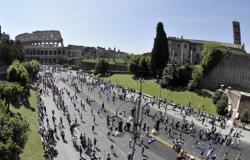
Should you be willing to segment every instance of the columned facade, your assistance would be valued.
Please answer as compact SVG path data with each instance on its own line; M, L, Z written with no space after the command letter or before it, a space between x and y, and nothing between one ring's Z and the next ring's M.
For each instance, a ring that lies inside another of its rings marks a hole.
M16 36L16 40L20 41L23 46L25 50L25 59L28 61L33 59L37 60L42 64L54 64L58 62L59 58L64 56L71 57L77 57L82 55L82 46L70 45L68 47L64 47L63 40L59 31L51 30L47 31L36 31L32 33L26 33Z

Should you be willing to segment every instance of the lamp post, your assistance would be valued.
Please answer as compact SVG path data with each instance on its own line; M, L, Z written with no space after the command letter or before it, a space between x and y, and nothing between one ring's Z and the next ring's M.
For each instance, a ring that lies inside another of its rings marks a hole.
M161 82L161 78L159 74L157 76L159 83L159 89L160 87L159 92L160 92L159 95L159 101L161 101L161 95L162 91ZM158 108L160 108L159 104L160 106L160 104L159 102Z
M133 121L133 138L132 155L132 159L133 159L135 151L135 147L137 138L140 137L141 126L144 119L147 115L145 113L146 110L149 109L151 103L155 103L153 102L149 102L145 104L141 105L142 95L142 83L145 81L142 79L140 79L140 87L138 103L137 103L133 101L125 101L119 105L116 111L116 116L120 118L121 114L125 112L120 109L125 105L123 104L130 104L128 108L128 106L126 106L126 110L130 108L131 114L128 119L130 124L131 121L132 123ZM162 114L162 112L160 109L155 112L153 118L151 119L157 123L155 124L159 123L160 118L165 117L166 115L166 108L165 104L158 102L160 103L159 106L162 106L164 109L164 114Z

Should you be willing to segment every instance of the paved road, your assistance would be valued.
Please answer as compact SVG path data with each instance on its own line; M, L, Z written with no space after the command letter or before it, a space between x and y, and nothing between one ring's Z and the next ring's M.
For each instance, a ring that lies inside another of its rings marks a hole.
M214 145L214 146L216 149L218 159L222 159L222 158L227 151L230 159L236 159L237 155L241 152L242 152L242 159L246 159L250 156L249 153L246 148L249 147L249 144L244 142L242 142L239 150L237 148L236 150L229 147L225 147L220 145ZM113 104L110 99L109 102L106 97L105 98L106 94L102 94L102 98L100 100L99 91L101 90L95 89L90 92L88 91L87 86L84 86L82 92L95 99L100 102L104 102L108 108L109 107L114 111L115 111L117 107L122 101L118 101L114 103ZM198 151L199 150L195 149L192 147L196 138L189 135L183 134L183 137L185 140L184 148L190 153L197 155ZM170 136L170 138L163 132L165 131L161 131L160 134L161 139L170 143L173 141L173 137L171 138ZM168 117L172 118L176 120L180 120L180 117L177 112L175 115L171 114L168 114ZM152 124L149 125L153 126L155 124L148 118L147 117L146 121ZM197 126L198 131L200 129L205 129L206 126L202 126L201 125ZM200 145L204 146L208 146L209 144L210 143L205 141ZM176 134L175 138L176 137L180 134ZM123 107L126 108L130 108L128 107Z
M109 153L111 144L114 144L115 151L118 157L112 156L112 159L127 159L127 153L132 149L128 147L128 140L133 136L126 132L122 137L111 137L112 140L106 139L108 130L106 126L106 115L109 114L110 115L116 111L118 105L119 105L123 102L117 99L114 104L110 97L107 101L107 95L102 93L101 94L101 99L99 93L100 89L98 88L91 91L88 90L88 86L82 85L83 87L81 91L78 95L78 100L77 107L81 106L79 105L80 100L85 101L86 97L96 100L93 102L91 102L91 106L85 103L86 107L86 111L80 111L83 112L83 119L84 123L81 122L81 126L77 127L76 132L79 137L80 133L86 133L86 134L91 140L96 136L98 149L97 155L101 157L106 157L106 153ZM66 118L61 110L58 110L53 100L51 92L49 96L42 95L42 98L47 106L50 120L52 122L51 118L51 114L52 110L56 110L56 117L62 117L65 125L66 138L68 141L67 143L63 143L61 139L57 141L57 148L59 152L57 159L80 159L79 153L74 149L71 141L71 137L68 124ZM157 141L149 145L146 145L146 150L145 155L148 156L148 159L163 159L176 159L176 154L171 148L172 142L174 138L178 137L179 134L178 131L170 138L163 129L160 129L159 142ZM242 159L247 160L250 155L248 151L249 144L242 141L240 149L233 149L219 145L212 145L216 148L217 158L221 160L226 151L228 151L229 159L235 160L237 156L242 151ZM193 137L188 134L183 134L183 138L185 141L183 148L189 153L193 155L198 155L198 150L193 147L193 145L197 135ZM66 87L72 96L75 92L75 88L71 86L69 81L65 83L59 79L62 77L66 78L69 75L75 74L67 72L63 74L55 74L54 76L58 78L56 84L59 89ZM77 118L80 122L80 117L78 113L73 106L69 96L68 97L65 93L64 98L65 102L69 107L69 112L71 116L71 120ZM177 113L168 111L167 116L172 119L181 120L181 116ZM136 149L135 159L142 159L141 151L141 147L137 144ZM91 129L93 122L93 117L91 113L91 107L93 111L96 118L96 129L94 134ZM107 114L101 111L98 117L97 111L101 108L100 103L104 102L105 106L108 110ZM154 126L154 123L150 117L146 117L145 122L146 120L149 126ZM208 146L209 142L204 141L200 146ZM204 129L204 127L199 125L195 127L198 129ZM83 154L85 159L89 159L89 157ZM130 107L125 105L124 108L125 110ZM145 139L145 143L146 141L149 139ZM80 84L77 86L80 87Z
M80 116L73 106L69 96L65 94L63 98L67 106L69 106L69 112L73 121L76 117L80 125L75 130L78 137L81 133L85 133L92 141L94 137L97 139L97 156L102 157L103 160L107 157L107 153L111 153L110 147L113 143L115 152L117 156L112 155L112 159L127 159L127 156L131 148L129 148L128 140L131 138L132 134L125 134L121 137L112 136L110 141L106 136L108 130L106 126L106 114L112 115L108 111L107 113L101 112L98 116L97 111L99 108L99 104L93 102L90 107L86 102L86 111L81 111L83 114L83 122L80 122ZM80 159L79 153L75 150L71 141L71 136L68 123L65 116L63 116L63 111L59 110L56 106L51 92L47 96L43 95L41 97L47 107L47 111L49 119L50 126L53 126L52 121L52 110L56 111L55 112L55 117L57 117L57 121L59 121L59 117L63 117L63 123L65 126L65 131L67 143L65 143L60 139L58 139L56 147L59 153L56 159L61 160L76 159ZM141 153L141 148L138 144L136 147L135 159L141 159L144 157L148 157L148 159L164 160L167 156L171 159L175 159L176 153L172 149L167 147L163 143L155 142L149 145L146 143L145 147L146 149L143 157ZM75 92L73 87L67 84L67 85L61 81L57 81L57 85L59 89L66 88L72 96ZM76 106L80 108L80 100L85 100L86 96L84 93L78 95ZM92 132L93 117L91 113L91 109L93 109L93 113L96 118L96 126L95 132ZM89 157L83 154L85 159L90 159ZM146 141L149 139L145 139L145 143Z

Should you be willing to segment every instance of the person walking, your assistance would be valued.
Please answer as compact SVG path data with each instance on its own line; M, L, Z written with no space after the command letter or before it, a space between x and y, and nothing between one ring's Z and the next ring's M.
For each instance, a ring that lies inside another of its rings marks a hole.
M109 152L107 155L107 160L111 160L111 157Z
M96 125L92 124L92 132L96 131L95 130L95 126Z
M82 155L83 151L82 146L80 144L79 151L80 155L80 159L82 159Z
M96 146L97 142L97 138L96 140L95 136L93 142L94 146Z
M130 151L128 155L128 160L132 160L132 155Z
M132 145L132 139L130 137L129 142L129 146L131 149Z
M142 145L141 152L142 156L144 156L145 147L146 146Z

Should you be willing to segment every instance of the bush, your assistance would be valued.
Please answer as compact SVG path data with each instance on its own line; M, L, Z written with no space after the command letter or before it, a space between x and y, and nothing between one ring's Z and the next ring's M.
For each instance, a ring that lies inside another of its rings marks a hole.
M175 87L176 85L177 72L175 64L167 64L165 68L164 67L163 75L161 83L161 85L163 88L170 87Z
M221 98L218 100L216 104L217 108L217 112L220 116L221 115L225 116L228 112L227 107L228 109L228 99L226 95L224 94L222 94Z
M248 111L245 111L241 117L240 115L240 121L244 123L249 123L249 115Z
M192 78L192 74L193 68L189 65L188 64L177 68L177 86L179 86L186 87L188 84L189 80L193 79Z
M146 56L141 56L140 60L139 61L139 67L138 65L139 69L140 75L144 77L144 76L148 76L150 73L150 67L149 69L150 63L150 57Z
M197 65L193 71L192 74L192 79L189 81L188 85L188 89L191 90L196 90L200 89L200 85L203 75L203 69L201 65Z
M212 100L215 105L219 99L221 99L222 94L223 93L217 90L214 94L213 99Z
M108 62L102 59L98 61L95 67L95 74L101 74L102 76L108 71L109 67L110 67Z
M149 76L150 74L150 57L148 56L134 56L132 60L130 61L129 66L129 71L135 75L135 77L136 77L143 76L141 77Z

